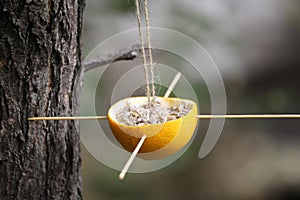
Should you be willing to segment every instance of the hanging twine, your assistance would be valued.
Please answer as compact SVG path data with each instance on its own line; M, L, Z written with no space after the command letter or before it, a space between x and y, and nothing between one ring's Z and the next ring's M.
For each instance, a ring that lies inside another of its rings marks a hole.
M153 97L155 96L155 92L154 77L153 61L152 52L151 42L150 35L149 17L148 10L148 5L147 0L144 0L145 16L146 25L147 37L147 43L149 55L149 59L150 73L151 78L152 96Z
M142 53L143 59L144 74L145 78L147 94L148 99L148 103L149 109L151 106L150 96L151 97L150 91L149 80L149 76L147 64L147 60L145 50L143 34L141 27L141 20L140 7L139 0L135 0L137 16L138 26L139 35L139 39L141 46Z
M153 62L151 42L150 35L149 18L148 9L148 5L147 0L144 0L145 19L146 23L147 46L148 47L145 47L144 40L141 22L141 18L140 5L139 0L135 0L137 17L138 25L139 39L141 46L143 61L144 73L147 90L148 104L149 108L151 108L151 96L154 97L155 95L154 77ZM149 57L147 60L146 52L145 48L149 49L148 50ZM149 70L149 69L150 67L151 87L150 89ZM148 65L148 60L149 58L149 63Z

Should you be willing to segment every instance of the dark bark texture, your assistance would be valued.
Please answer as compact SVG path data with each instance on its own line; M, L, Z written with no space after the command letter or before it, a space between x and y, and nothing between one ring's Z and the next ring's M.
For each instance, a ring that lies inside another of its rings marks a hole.
M73 121L28 121L27 117L40 116L66 116L77 114L79 108L78 100L81 83L82 72L81 67L81 54L80 47L82 24L82 14L84 6L84 0L1 0L0 5L0 143L0 200L13 199L23 200L48 199L82 199L80 171L81 162L79 152L80 142L78 124Z

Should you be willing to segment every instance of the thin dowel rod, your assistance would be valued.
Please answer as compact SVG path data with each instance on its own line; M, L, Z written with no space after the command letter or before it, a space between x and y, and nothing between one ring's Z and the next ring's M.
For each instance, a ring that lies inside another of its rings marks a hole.
M204 119L219 119L223 118L230 119L264 119L284 118L300 118L300 114L230 114L228 115L196 115L197 118Z
M38 120L85 120L102 119L106 119L109 117L105 116L66 116L64 117L35 117L29 118L27 119L31 121Z
M169 96L179 80L182 74L179 72L178 72L172 81L169 87L168 88L168 89L165 94L164 97L165 98L169 97Z
M119 175L119 179L122 180L123 180L131 164L139 151L142 146L142 145L146 138L146 135L143 135L140 140L133 152L124 166L120 174Z
M197 115L194 117L201 119L219 119L223 118L230 119L256 119L254 118L261 119L266 119L271 118L269 119L280 118L291 118L289 119L296 118L300 118L300 114L230 114L228 115ZM38 120L97 120L106 119L109 117L105 116L73 116L75 117L69 116L65 116L67 117L35 117L29 118L27 119L31 121Z

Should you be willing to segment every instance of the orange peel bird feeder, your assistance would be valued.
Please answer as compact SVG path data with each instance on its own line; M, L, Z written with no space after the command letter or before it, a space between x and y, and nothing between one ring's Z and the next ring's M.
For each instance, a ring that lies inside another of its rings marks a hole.
M128 102L133 102L135 106L146 105L147 101L147 97L134 97L132 98L124 99L111 106L108 113L108 120L112 131L115 137L126 150L132 152L137 145L141 137L145 134L146 138L139 152L140 153L149 153L154 152L148 157L143 157L146 159L160 159L171 155L178 151L188 143L193 135L197 122L196 116L199 111L195 102L189 100L176 98L169 98L157 97L156 101L158 101L163 105L160 109L167 108L168 116L160 116L155 118L161 118L161 122L148 124L142 121L142 117L139 117L136 125L125 124L122 120L118 119L118 112L126 107L127 107ZM164 148L162 152L155 153L155 151ZM137 112L132 111L132 115L138 115ZM180 113L181 109L185 111L184 113Z

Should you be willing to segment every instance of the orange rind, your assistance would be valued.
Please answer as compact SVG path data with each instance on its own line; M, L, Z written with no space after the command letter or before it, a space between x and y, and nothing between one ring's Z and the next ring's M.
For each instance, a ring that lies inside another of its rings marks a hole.
M188 104L190 108L189 112L185 115L177 119L158 124L135 125L133 126L128 125L118 122L116 115L123 108L127 105L128 101L134 102L136 104L146 103L148 101L147 97L131 97L120 101L111 106L108 112L108 118L109 124L114 135L117 140L127 151L132 152L135 148L142 136L146 134L146 138L139 152L138 156L147 159L163 159L175 153L184 147L189 142L192 137L197 124L197 118L195 117L198 113L197 104L191 100L176 98L169 98L157 97L164 106L178 106L182 103Z

